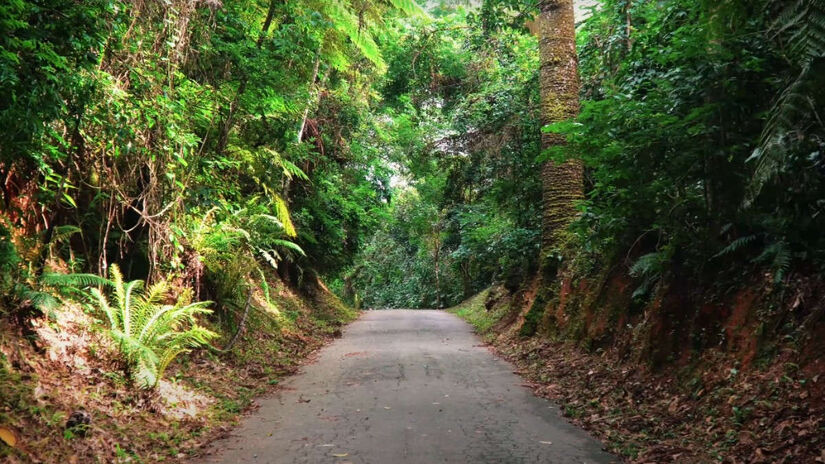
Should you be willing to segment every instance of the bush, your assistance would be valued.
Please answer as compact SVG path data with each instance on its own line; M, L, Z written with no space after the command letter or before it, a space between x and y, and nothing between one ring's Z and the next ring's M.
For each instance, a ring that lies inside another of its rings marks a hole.
M109 334L126 363L129 375L144 388L155 388L170 363L179 355L208 344L217 334L197 324L196 315L212 313L207 307L211 302L201 302L191 303L191 291L186 291L172 304L163 304L169 295L168 282L161 282L144 289L144 282L137 280L125 283L117 266L113 265L110 272L114 291L113 305L99 289L91 290L101 311L105 313L110 324Z

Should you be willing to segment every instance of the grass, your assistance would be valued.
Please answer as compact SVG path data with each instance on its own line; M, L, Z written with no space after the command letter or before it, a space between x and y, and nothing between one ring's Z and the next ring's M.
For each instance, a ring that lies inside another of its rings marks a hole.
M506 305L497 306L488 312L485 304L490 291L489 288L483 291L448 310L470 323L476 330L480 334L485 335L491 332L496 323L503 317L507 309Z

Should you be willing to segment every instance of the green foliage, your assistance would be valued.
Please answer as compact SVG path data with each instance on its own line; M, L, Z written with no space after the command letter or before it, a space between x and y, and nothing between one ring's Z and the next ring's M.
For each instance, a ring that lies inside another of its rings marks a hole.
M531 35L507 29L486 32L481 26L483 19L460 8L442 8L434 19L401 21L387 35L388 74L383 86L385 131L380 139L390 160L400 168L385 222L362 248L344 285L352 288L344 292L348 298L360 298L367 307L444 307L457 303L498 280L516 288L536 268L539 240L539 198L538 157L540 142L538 119L537 44Z
M62 288L60 287L68 288L72 287L77 288L96 286L104 286L111 285L111 281L95 274L85 274L81 273L69 274L53 273L49 272L42 275L39 282L44 286Z
M7 229L0 223L0 292L5 294L14 283L13 276L20 262L20 258L14 245L11 240L11 235Z
M82 288L93 285L106 285L107 281L94 274L66 274L51 272L46 272L38 277L25 264L11 239L11 234L0 224L0 311L15 313L19 317L29 317L35 315L39 312L50 316L60 307L62 298L66 296L76 296L82 294Z
M657 251L659 252L650 253L643 255L635 261L629 270L631 276L641 279L641 285L632 293L634 298L642 297L648 295L654 287L657 282L661 279L665 271L670 258L665 251Z
M94 84L88 78L91 71L99 62L108 29L105 22L113 16L112 3L107 0L96 0L80 3L66 0L48 1L13 0L0 6L0 103L0 125L6 129L3 142L0 146L0 163L19 162L41 169L49 170L48 162L65 157L65 149L72 142L63 138L49 123L55 120L71 120L82 113Z
M798 74L785 77L786 86L776 98L761 135L760 143L749 159L756 163L747 201L753 201L765 185L781 173L790 171L799 165L798 157L805 157L809 161L822 158L823 133L825 129L816 111L825 104L823 96L825 89L819 78L825 64L825 4L817 0L796 0L791 2L774 2L774 6L783 5L778 18L771 26L774 37L785 43L790 68Z
M468 321L476 330L480 334L485 335L490 334L495 326L507 312L509 308L508 305L499 305L488 310L485 304L490 292L489 290L485 290L454 307L449 309L460 317Z
M825 130L817 109L823 106L823 9L820 0L700 2L681 0L605 0L578 29L583 108L579 118L544 129L569 136L569 149L541 154L538 42L525 28L537 5L531 0L487 0L478 8L431 4L427 14L413 0L202 2L58 1L16 0L0 6L0 124L10 129L0 148L3 225L0 234L0 286L11 308L25 301L48 310L61 294L101 283L95 276L116 260L130 279L180 279L215 301L221 318L245 299L247 282L266 281L265 269L297 284L307 275L321 275L349 298L369 306L446 307L498 281L515 291L539 267L540 167L545 160L579 155L586 165L587 198L573 232L585 255L615 262L625 256L642 298L672 273L709 279L708 269L767 268L782 283L799 264L824 264ZM49 259L88 274L40 275ZM32 243L25 252L12 247L11 230L21 231L14 243Z
M678 269L681 278L707 278L708 263L715 269L741 269L741 261L771 268L777 277L786 276L794 261L824 263L823 220L822 134L825 127L811 119L822 95L821 79L813 80L804 68L819 66L821 9L816 2L734 2L714 3L673 0L632 2L606 1L578 31L584 94L579 120L552 128L570 136L573 150L586 162L588 191L583 217L575 227L586 251L597 255L623 256L627 250L643 255L630 271L640 279L639 295L648 292L664 271Z
M114 298L112 302L97 288L90 289L99 310L105 314L110 326L106 333L111 337L134 379L143 387L150 388L156 387L170 363L179 355L208 344L217 334L197 324L196 316L211 313L208 308L209 302L190 302L192 292L187 292L177 297L174 304L163 303L169 298L169 286L165 281L143 288L143 281L124 282L122 274L115 264L110 269Z
M385 204L389 171L370 138L380 124L372 109L379 99L373 87L381 78L384 59L380 44L386 28L400 15L426 16L413 0L335 1L192 2L181 0L162 2L93 1L81 3L16 0L0 8L0 121L10 130L0 148L0 212L15 218L13 226L32 243L35 270L48 260L67 263L71 270L100 273L115 259L129 277L156 280L177 276L198 286L202 272L200 261L206 262L206 282L225 287L214 292L230 305L232 292L264 265L285 273L311 267L332 276L349 263L363 240L375 227ZM3 290L31 279L22 273L3 276ZM4 240L0 253L2 267L13 258Z

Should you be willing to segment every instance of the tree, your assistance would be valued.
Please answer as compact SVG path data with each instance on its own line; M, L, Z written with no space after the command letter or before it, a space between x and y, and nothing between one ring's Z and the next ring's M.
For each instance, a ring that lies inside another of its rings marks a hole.
M539 5L540 10L536 25L539 37L541 110L543 126L561 122L577 117L579 109L579 81L575 39L574 0L542 0ZM576 202L583 198L583 166L579 159L569 158L561 160L556 157L545 161L542 167L542 252L547 253L560 245L564 231L576 214ZM542 135L542 147L545 151L562 148L566 145L565 134L547 132Z

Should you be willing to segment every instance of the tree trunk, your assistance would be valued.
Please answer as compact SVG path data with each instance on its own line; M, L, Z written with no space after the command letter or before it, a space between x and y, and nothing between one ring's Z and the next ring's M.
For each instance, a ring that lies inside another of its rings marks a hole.
M575 41L574 0L541 0L540 5L540 14L537 21L540 56L540 87L542 103L542 124L546 125L567 120L577 116L579 109L579 82ZM542 167L543 194L542 199L542 251L547 252L558 248L562 243L565 230L576 215L575 203L583 198L583 167L580 160L571 158L561 164L548 159ZM565 135L545 133L542 137L542 149L566 145Z
M297 142L301 143L302 141L310 108L312 105L313 98L311 96L305 108L298 133L297 138ZM314 65L313 74L308 88L311 94L312 88L315 84L318 75L321 55L321 49L319 48Z

